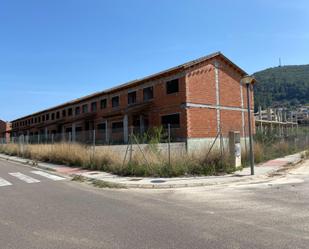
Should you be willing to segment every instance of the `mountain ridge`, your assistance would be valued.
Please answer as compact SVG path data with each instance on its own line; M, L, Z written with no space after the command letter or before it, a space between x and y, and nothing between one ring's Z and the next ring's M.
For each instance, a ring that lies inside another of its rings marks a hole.
M253 74L257 81L254 87L255 93L255 109L257 110L258 106L260 106L264 109L268 107L284 107L291 108L309 103L309 64L304 65L290 65L274 67L268 68L257 72Z

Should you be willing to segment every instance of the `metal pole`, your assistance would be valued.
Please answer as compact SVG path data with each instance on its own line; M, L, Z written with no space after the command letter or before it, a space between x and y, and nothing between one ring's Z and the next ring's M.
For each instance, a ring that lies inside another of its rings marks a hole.
M246 84L247 88L247 101L248 113L248 117L249 135L250 159L251 175L254 175L254 162L253 145L252 136L251 119L251 115L250 98L250 93L249 95L250 89L249 90L250 84Z
M130 129L130 134L129 139L130 147L129 162L131 163L133 151L133 135L134 137L133 132L133 126L131 126Z
M170 149L171 135L170 124L168 124L168 157L169 165L171 165L171 156Z
M94 128L93 133L93 159L95 155L96 138L96 131Z

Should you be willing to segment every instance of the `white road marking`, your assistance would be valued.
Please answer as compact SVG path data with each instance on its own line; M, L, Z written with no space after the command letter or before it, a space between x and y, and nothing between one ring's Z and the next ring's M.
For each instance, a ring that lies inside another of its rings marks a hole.
M40 182L40 181L36 179L23 174L19 172L15 172L17 173L8 173L11 175L27 183L36 183Z
M31 173L39 175L55 181L64 180L65 180L65 178L58 176L54 175L41 171L31 171Z
M13 184L0 177L0 187L4 186L8 186Z

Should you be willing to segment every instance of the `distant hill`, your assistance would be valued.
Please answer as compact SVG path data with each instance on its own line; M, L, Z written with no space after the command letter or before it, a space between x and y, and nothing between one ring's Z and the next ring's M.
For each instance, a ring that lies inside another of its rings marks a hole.
M283 106L288 107L292 107L296 106L300 104L305 104L309 103L309 65L297 65L293 66L284 66L271 68L261 71L254 73L254 75L258 81L255 87L255 108L257 109L260 104L263 108L272 106L273 107Z

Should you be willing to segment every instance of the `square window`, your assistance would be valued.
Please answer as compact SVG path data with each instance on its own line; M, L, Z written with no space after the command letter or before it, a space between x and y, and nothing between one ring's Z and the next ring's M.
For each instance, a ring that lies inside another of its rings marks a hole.
M75 110L75 115L79 115L80 113L80 107L76 107Z
M128 103L129 105L132 104L136 103L136 91L128 93Z
M88 111L88 104L84 104L83 106L82 104L82 111L83 113L87 113Z
M70 109L69 107L68 112L68 116L72 116L72 112L73 112L71 107Z
M175 80L167 81L166 84L166 93L169 94L175 93L179 92L179 79L173 79Z
M91 110L92 112L96 112L97 110L97 102L92 102L91 105Z
M173 128L180 128L180 114L172 114L170 115L165 115L161 117L161 125L165 128L169 127L168 126L169 123L170 125L170 127Z
M143 100L145 101L153 99L154 94L153 93L153 86L145 88L143 90Z
M105 109L107 106L107 99L102 99L100 102L100 107L101 109Z
M112 107L114 108L115 107L119 107L119 96L114 96L116 97L113 97L111 101L112 101Z

